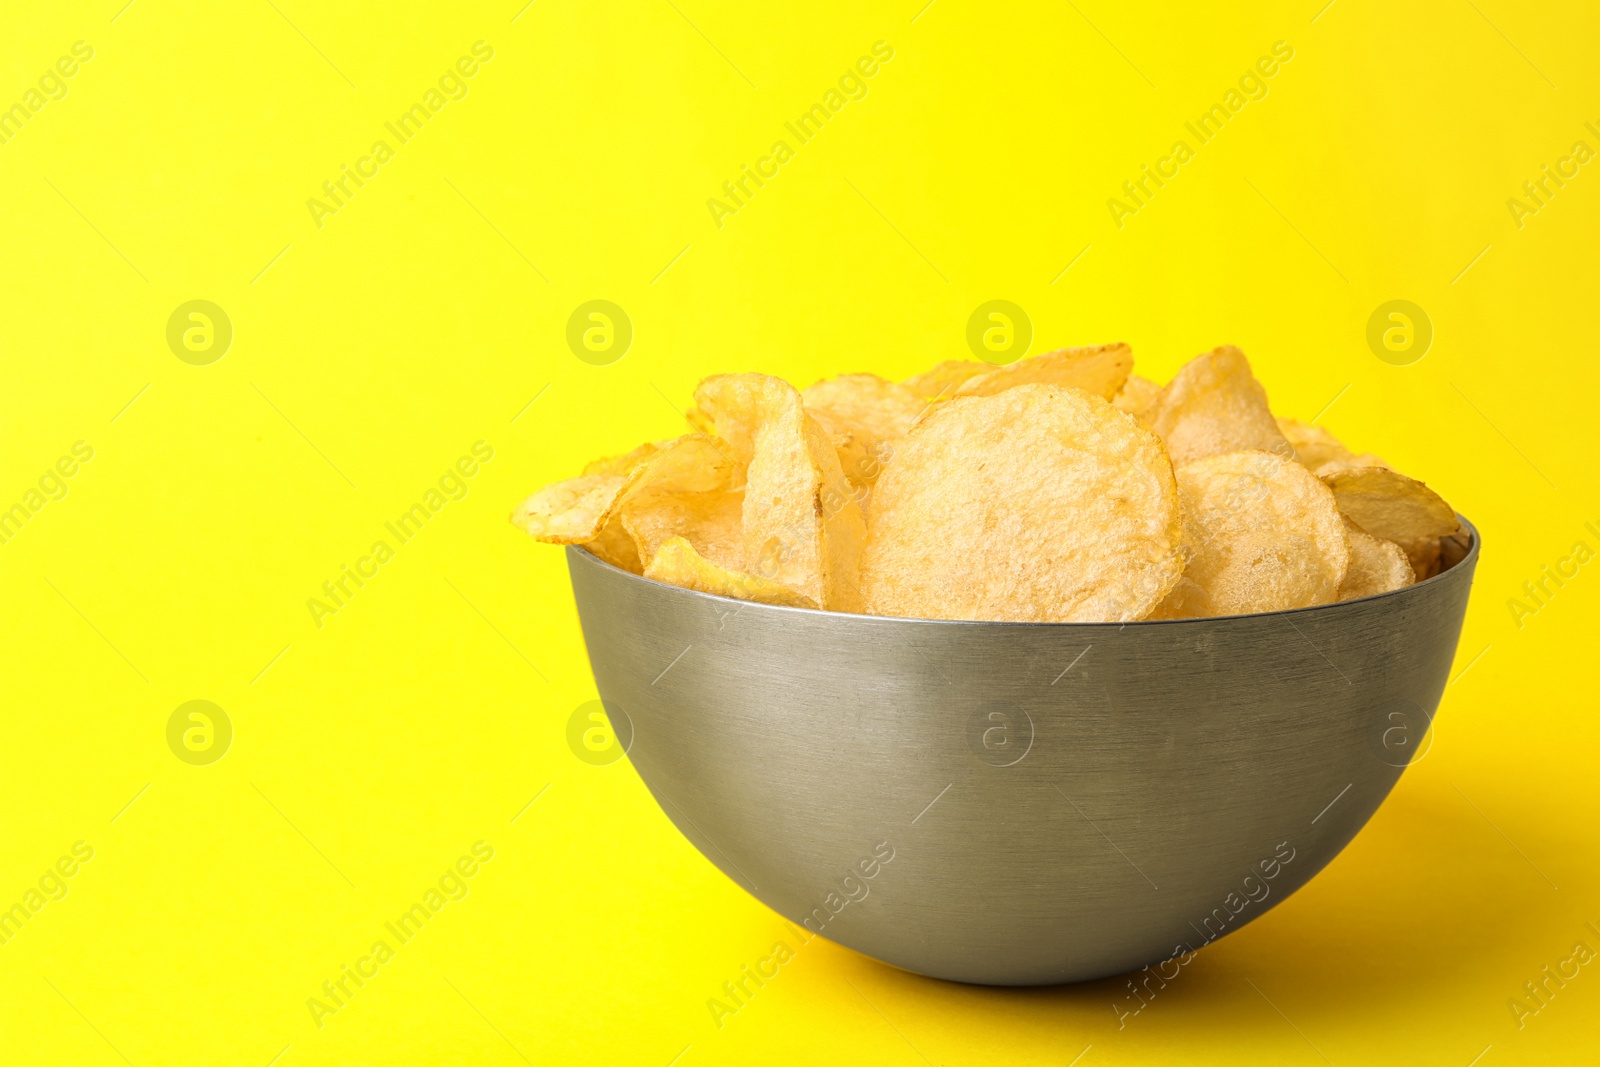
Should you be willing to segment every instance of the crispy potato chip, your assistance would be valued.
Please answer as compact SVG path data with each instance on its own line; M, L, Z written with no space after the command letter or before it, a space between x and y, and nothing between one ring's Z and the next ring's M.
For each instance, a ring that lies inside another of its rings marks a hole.
M1048 384L1078 388L1107 400L1117 395L1127 380L1133 364L1132 350L1123 342L1093 347L1055 350L1023 359L964 381L955 390L956 396L987 396L1025 384Z
M903 383L917 395L926 399L948 397L964 382L974 377L988 373L994 369L994 364L970 360L953 360L939 363L929 370L907 379Z
M1275 453L1253 450L1206 457L1177 469L1177 480L1185 518L1191 532L1191 556L1184 574L1194 585L1185 587L1181 603L1162 605L1164 617L1194 617L1254 613L1304 607L1334 601L1349 567L1350 552L1343 521L1332 492L1304 467Z
M618 567L636 574L642 574L644 567L634 539L626 530L617 515L613 515L605 524L594 539L582 543L583 547L599 558Z
M855 486L872 486L892 452L893 443L903 437L928 407L928 402L902 383L892 382L871 374L847 374L815 383L802 392L804 406L832 440L845 475Z
M625 454L601 458L590 462L581 471L581 475L606 474L627 475L642 462L671 443L670 441L648 442Z
M955 398L924 417L904 440L877 485L861 578L867 605L876 614L942 619L1042 621L1125 621L1143 618L1180 579L1182 526L1171 468L1158 439L1132 418L1082 390L1030 383L989 396Z
M1147 416L1151 407L1163 388L1156 383L1137 374L1130 374L1121 389L1112 400L1113 406L1135 416L1143 421Z
M1414 583L1415 575L1406 554L1399 545L1370 535L1345 517L1345 528L1350 548L1350 564L1338 591L1338 599L1342 601L1365 597L1406 587Z
M1384 467L1359 467L1333 471L1321 477L1336 496L1340 510L1370 535L1406 546L1412 542L1455 534L1461 528L1453 509L1438 494L1421 482Z
M842 471L832 443L816 421L805 412L800 394L783 380L760 374L719 375L705 380L696 390L697 407L712 417L718 430L740 456L748 456L742 514L744 557L750 571L796 591L833 611L860 611L859 560L865 529L862 514Z
M1443 550L1444 538L1429 536L1409 539L1396 542L1406 554L1418 581L1431 577L1440 572L1444 567Z
M521 503L512 516L513 523L538 540L560 544L585 543L596 539L619 505L635 493L649 488L684 491L700 491L725 486L733 470L733 459L722 441L703 435L691 434L679 438L635 461L627 473L591 473L546 486Z
M1277 425L1294 450L1294 458L1304 466L1321 476L1340 470L1366 466L1387 467L1387 463L1371 453L1354 454L1332 434L1321 427L1291 419L1278 418Z
M758 576L723 567L699 555L689 541L681 537L671 537L662 544L645 570L645 577L701 592L782 606L816 608L817 602L780 584Z
M649 491L641 493L623 505L619 513L621 526L626 530L638 558L646 562L652 560L662 545L674 535L686 539L700 556L728 570L744 570L744 552L741 521L744 492L737 490L712 490L696 493Z
M1232 346L1224 346L1190 360L1164 388L1147 412L1144 420L1162 437L1176 468L1208 456L1258 449L1288 456L1291 450L1270 410L1265 391L1254 378L1244 353Z

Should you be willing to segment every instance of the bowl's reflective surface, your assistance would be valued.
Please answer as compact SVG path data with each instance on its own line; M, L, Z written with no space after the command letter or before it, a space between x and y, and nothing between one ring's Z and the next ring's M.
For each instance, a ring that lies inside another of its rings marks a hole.
M1419 751L1448 678L1479 549L1474 529L1469 552L1444 574L1394 594L1287 613L1119 626L918 621L778 608L702 595L628 574L571 547L568 564L598 690L614 718L632 725L629 758L668 816L709 860L780 914L855 950L924 975L989 984L1050 984L1118 974L1198 947L1261 915L1325 866L1363 826Z

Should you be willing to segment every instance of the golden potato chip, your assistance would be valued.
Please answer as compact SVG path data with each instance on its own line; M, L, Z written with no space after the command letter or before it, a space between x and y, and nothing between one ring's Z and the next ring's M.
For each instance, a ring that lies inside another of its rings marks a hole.
M1370 466L1332 471L1322 477L1337 499L1340 510L1370 535L1406 546L1410 542L1455 534L1461 528L1453 509L1435 492L1423 483L1385 467Z
M1255 450L1213 455L1177 469L1179 493L1192 540L1185 575L1193 583L1182 603L1162 606L1168 617L1193 617L1255 613L1303 607L1335 601L1348 568L1350 553L1343 520L1332 492L1301 465L1274 453Z
M1156 383L1137 374L1130 374L1121 389L1112 400L1114 406L1135 416L1143 421L1147 416L1151 407L1163 388Z
M845 476L856 486L872 486L892 451L892 443L903 437L928 407L928 402L902 383L892 382L872 374L847 374L815 383L802 392L804 407L833 441Z
M1082 390L1030 383L988 396L956 398L928 413L906 437L877 484L861 576L868 609L877 614L942 619L1041 621L1125 621L1143 618L1180 579L1182 528L1173 473L1158 439L1129 416Z
M1253 376L1244 353L1232 346L1224 346L1190 360L1165 387L1145 415L1145 420L1162 438L1176 468L1207 456L1259 449L1287 456L1291 451L1270 410L1265 391Z
M1127 344L1117 343L1093 347L1054 350L996 368L962 382L954 391L956 396L987 396L1025 384L1048 384L1078 388L1107 400L1117 395L1127 380L1133 364L1132 352Z
M711 490L695 493L648 491L641 493L623 505L619 512L620 524L626 531L639 559L649 562L668 539L677 536L686 539L700 556L728 570L744 570L744 552L741 521L744 492L737 490Z
M706 435L691 434L679 438L636 461L626 473L591 473L546 486L525 500L512 515L512 521L537 540L560 544L583 543L596 539L619 505L631 495L647 488L684 491L706 490L726 485L735 464L724 443ZM620 462L622 457L604 462Z
M1446 538L1427 536L1396 542L1406 554L1418 581L1431 577L1440 572L1444 565L1442 548Z
M969 360L953 360L939 363L929 370L907 379L903 383L917 395L926 399L949 397L964 382L971 378L988 373L994 369L994 365L984 362Z
M604 525L594 539L582 543L583 547L599 558L613 565L636 574L643 574L643 564L634 539L619 520L619 516L614 514Z
M723 567L699 555L689 541L681 537L671 537L662 544L644 571L645 577L701 592L781 606L817 608L816 602L780 584L758 576Z
M740 456L748 456L742 511L744 557L751 572L785 586L832 610L860 610L859 559L865 532L863 517L843 473L831 441L814 419L805 412L799 392L783 380L760 374L717 375L702 382L696 392L697 407L712 417L718 430Z
M1320 476L1339 470L1368 466L1387 467L1387 463L1371 453L1354 454L1332 434L1323 428L1291 419L1278 418L1277 425L1294 450L1294 458L1304 466Z
M1338 596L1339 601L1355 599L1403 588L1414 583L1415 575L1405 552L1396 543L1371 536L1346 517L1345 529L1350 549L1349 567L1339 589Z
M671 443L669 440L661 442L648 442L625 454L601 458L590 462L581 471L581 475L606 474L627 475L642 462Z

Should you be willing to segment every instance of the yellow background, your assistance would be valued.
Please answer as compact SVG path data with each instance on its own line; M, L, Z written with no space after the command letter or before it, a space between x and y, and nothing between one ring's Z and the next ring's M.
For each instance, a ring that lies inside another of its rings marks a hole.
M1519 229L1506 201L1600 125L1599 19L1583 5L1474 0L1206 5L823 3L781 9L713 0L355 5L98 0L8 7L0 34L0 105L10 106L79 39L95 54L0 150L0 507L10 507L79 439L95 454L0 552L5 706L0 750L0 906L19 899L79 840L95 854L0 952L0 1062L94 1064L543 1064L1369 1062L1433 1064L1581 1062L1600 1023L1600 973L1588 966L1520 1030L1506 1002L1600 927L1593 652L1600 564L1590 563L1519 627L1506 603L1581 538L1597 549L1595 302L1600 163L1590 163ZM902 973L816 940L719 1030L705 1001L788 932L676 834L626 763L587 766L566 745L567 717L594 696L560 551L531 543L505 522L520 496L597 455L676 433L695 381L712 372L760 368L799 381L860 369L898 377L965 351L968 314L997 297L1025 307L1044 347L1125 339L1154 378L1219 342L1243 346L1281 412L1312 418L1435 485L1487 535L1474 598L1432 748L1346 853L1300 894L1203 954L1139 1016L1116 1028L1120 981L1022 991L955 986ZM469 886L319 1029L306 1004L478 840L495 849ZM306 205L479 39L495 51L450 104L319 229ZM1121 229L1105 205L1280 40L1295 57ZM480 439L495 457L336 614L315 624L307 604ZM895 57L720 229L706 204L880 40ZM1424 307L1437 333L1427 356L1404 367L1379 361L1364 340L1372 309L1400 297ZM568 314L595 297L625 308L636 336L621 361L593 367L567 349ZM192 698L223 707L236 734L219 763L190 767L166 745L168 716ZM192 298L225 308L235 336L222 360L193 367L166 346L167 317Z

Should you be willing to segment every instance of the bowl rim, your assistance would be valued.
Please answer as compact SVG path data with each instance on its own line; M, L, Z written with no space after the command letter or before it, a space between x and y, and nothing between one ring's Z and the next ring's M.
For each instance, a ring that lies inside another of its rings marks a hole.
M1031 628L1106 628L1177 626L1214 623L1222 621L1300 616L1332 611L1379 600L1417 595L1414 591L1439 583L1463 568L1469 571L1476 565L1481 545L1481 534L1472 522L1457 512L1462 531L1470 538L1466 554L1452 566L1431 577L1403 588L1354 599L1276 611L1177 619L1094 622L934 619L909 616L889 616L770 604L703 592L645 577L605 561L580 544L566 544L569 571L574 559L583 558L587 564L613 571L623 579L669 590L682 596L770 611L822 617L837 620L859 620L869 622L908 622L929 625Z

